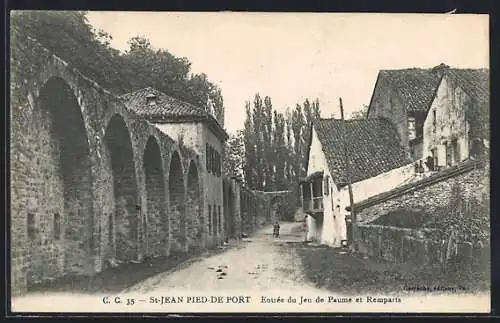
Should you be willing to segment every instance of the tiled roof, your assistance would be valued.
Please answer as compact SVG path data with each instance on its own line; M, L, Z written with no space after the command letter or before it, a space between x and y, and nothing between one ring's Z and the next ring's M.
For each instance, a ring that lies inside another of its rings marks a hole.
M206 111L193 105L180 100L175 99L169 96L164 93L150 87L147 87L131 93L125 94L119 97L125 101L127 105L139 114L147 118L173 118L181 116L188 116L207 117L210 115ZM151 95L155 96L155 100L156 104L152 105L147 104L147 97Z
M406 105L407 112L426 112L431 103L436 89L440 80L440 76L431 69L411 68L410 69L390 70L381 70L379 74L379 80L384 80L386 81L399 92Z
M450 69L447 74L451 77L455 79L459 86L473 99L481 103L489 103L490 90L489 87L489 69Z
M422 112L426 113L431 104L442 75L445 74L456 79L463 90L479 102L489 102L489 69L466 69L450 68L444 64L429 69L415 68L392 70L382 70L379 72L378 81L385 82L397 90L400 94L404 102L408 112Z
M347 178L345 157L343 147L343 136L347 143L347 150L350 162L351 180L354 183L411 163L400 142L397 132L389 121L381 118L370 118L372 119L347 120L343 121L338 119L318 119L313 124L326 157L329 169L335 183L339 186L343 186L347 184Z
M155 122L167 122L194 121L198 120L207 122L217 132L223 135L227 139L227 134L214 117L209 113L203 109L191 104L171 97L162 92L150 87L147 87L131 93L125 94L119 97L128 107L141 116L150 121ZM148 97L153 97L155 104L149 104L148 102Z

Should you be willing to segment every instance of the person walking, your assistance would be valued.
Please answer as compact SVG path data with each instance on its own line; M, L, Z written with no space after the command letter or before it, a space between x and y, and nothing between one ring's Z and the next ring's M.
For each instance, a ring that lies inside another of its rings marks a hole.
M273 226L273 235L275 238L279 238L279 234L280 226L277 220Z

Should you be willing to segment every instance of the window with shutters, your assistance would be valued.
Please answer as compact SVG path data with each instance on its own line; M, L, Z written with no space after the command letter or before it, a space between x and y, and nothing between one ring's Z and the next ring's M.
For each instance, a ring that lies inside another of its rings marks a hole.
M217 154L218 158L218 163L217 172L219 177L221 177L222 169L222 162L220 153Z
M215 151L212 147L211 150L211 167L212 165L211 170L212 174L216 175L215 174Z
M212 172L211 171L211 148L207 142L206 147L206 168L208 173Z

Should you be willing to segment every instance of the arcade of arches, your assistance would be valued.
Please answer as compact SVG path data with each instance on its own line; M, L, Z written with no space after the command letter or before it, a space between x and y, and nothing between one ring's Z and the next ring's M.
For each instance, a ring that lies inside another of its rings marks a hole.
M210 239L220 245L227 236L236 237L244 230L251 232L254 219L244 219L268 208L265 198L251 191L244 190L236 180L223 178L227 186L206 187L205 153L198 155L192 148L183 146L143 118L133 113L111 93L85 78L61 60L35 43L27 47L28 40L15 42L12 49L17 61L11 67L11 216L10 244L11 252L11 283L13 295L25 293L35 285L70 275L91 275L110 267L143 260L148 257L168 256L177 252L188 252L214 246L206 242ZM221 221L224 225L215 237L209 233L209 201L205 198L208 190L219 190L224 193ZM44 65L31 66L30 59L35 54Z

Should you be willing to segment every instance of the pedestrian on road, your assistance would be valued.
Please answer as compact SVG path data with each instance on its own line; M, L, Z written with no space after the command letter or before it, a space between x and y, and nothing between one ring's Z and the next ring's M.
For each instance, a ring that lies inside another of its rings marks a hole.
M279 238L279 234L280 226L277 220L273 226L273 235L275 238Z

